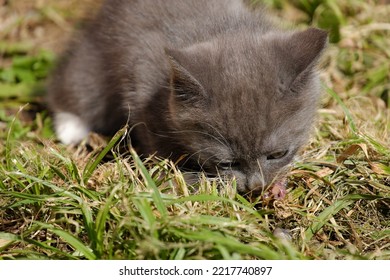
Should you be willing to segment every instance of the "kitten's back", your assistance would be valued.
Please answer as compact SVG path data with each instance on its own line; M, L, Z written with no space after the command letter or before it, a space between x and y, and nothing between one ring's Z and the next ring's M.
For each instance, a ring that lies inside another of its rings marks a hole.
M179 49L229 33L260 33L272 28L266 19L249 11L241 0L187 0L183 1L169 0L111 0L105 2L98 15L86 24L86 28L76 36L53 76L49 85L48 103L51 110L55 113L67 112L80 117L77 127L84 124L80 131L94 130L106 134L111 134L118 129L129 119L135 123L139 121L137 112L146 106L157 88L165 85L169 66L163 48ZM80 141L86 134L82 133L72 141L73 136L65 137L71 139L62 142L72 143ZM63 127L56 132L61 135L69 134L68 130L64 131ZM66 117L55 117L61 123ZM72 120L69 131L74 127Z

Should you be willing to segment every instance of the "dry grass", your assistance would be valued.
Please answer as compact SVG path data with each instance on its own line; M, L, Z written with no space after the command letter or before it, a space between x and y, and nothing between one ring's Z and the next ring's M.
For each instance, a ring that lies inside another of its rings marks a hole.
M64 147L54 143L50 119L41 109L40 97L28 95L32 84L19 88L23 81L0 79L0 254L0 258L103 259L233 259L237 258L250 259L390 259L390 103L389 99L390 79L390 6L380 5L373 1L336 1L341 14L340 41L330 45L323 61L324 96L313 137L294 165L289 175L288 196L282 201L248 201L235 193L234 182L212 181L204 178L192 186L185 184L183 174L167 161L154 159L141 163L136 155L120 155L106 148L107 142L95 135L90 147ZM13 1L0 7L0 51L4 54L0 59L0 69L11 69L16 57L32 57L34 61L52 63L49 57L39 57L42 48L56 53L60 51L80 17L94 5L94 1L42 1ZM282 8L274 12L282 18L302 25L310 18L302 9L283 1L267 1L282 3ZM271 233L287 230L292 237L291 242L277 238ZM321 6L313 16L313 25L321 24ZM43 77L37 75L33 85L42 83ZM107 145L113 146L121 139L119 135ZM31 103L20 112L18 108L27 102Z

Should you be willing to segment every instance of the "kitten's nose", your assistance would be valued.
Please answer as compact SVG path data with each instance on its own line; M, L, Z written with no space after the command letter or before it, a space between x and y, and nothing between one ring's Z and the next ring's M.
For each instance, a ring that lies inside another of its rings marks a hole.
M259 195L263 191L265 184L264 178L259 174L255 174L251 176L248 181L248 188L250 192L254 195Z

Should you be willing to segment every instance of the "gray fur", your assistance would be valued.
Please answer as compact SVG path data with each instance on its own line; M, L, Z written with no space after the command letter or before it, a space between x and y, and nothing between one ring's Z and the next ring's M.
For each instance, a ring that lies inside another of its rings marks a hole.
M77 37L54 73L49 87L48 104L55 115L64 111L76 115L92 130L105 134L112 134L129 120L129 126L135 126L131 134L132 143L139 153L145 155L156 153L160 156L176 160L187 154L182 166L192 169L202 169L209 173L236 176L240 192L260 190L274 179L285 166L289 164L297 151L306 141L314 116L320 91L315 65L328 40L326 32L312 28L305 31L283 31L273 26L261 11L256 12L250 9L240 0L110 0L105 2L100 12ZM275 152L289 151L283 157L274 159ZM226 166L228 161L234 161L230 169Z

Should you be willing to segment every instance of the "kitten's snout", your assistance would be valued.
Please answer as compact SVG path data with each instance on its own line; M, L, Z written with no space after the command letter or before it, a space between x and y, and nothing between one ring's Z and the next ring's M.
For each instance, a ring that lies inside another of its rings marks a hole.
M250 176L247 182L247 187L250 192L255 195L257 195L261 194L266 184L264 178L260 173L257 173Z

